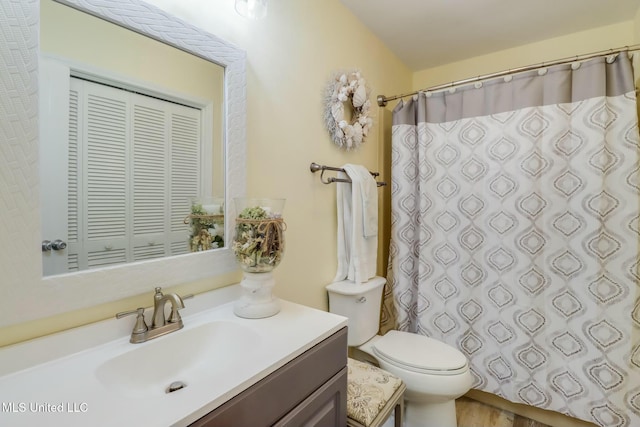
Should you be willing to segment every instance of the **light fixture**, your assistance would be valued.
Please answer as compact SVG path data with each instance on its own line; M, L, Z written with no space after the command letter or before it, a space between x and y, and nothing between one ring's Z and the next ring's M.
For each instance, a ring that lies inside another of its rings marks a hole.
M260 19L265 17L267 12L267 0L235 0L235 10L242 16L251 19Z

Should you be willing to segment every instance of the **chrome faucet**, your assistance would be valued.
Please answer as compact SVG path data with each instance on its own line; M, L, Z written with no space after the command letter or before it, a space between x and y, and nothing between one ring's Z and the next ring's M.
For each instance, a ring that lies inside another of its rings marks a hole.
M183 322L178 310L184 308L183 299L191 298L194 295L188 295L183 298L174 293L168 294L163 294L160 287L156 287L154 297L154 309L151 327L148 327L144 318L144 308L118 313L116 315L117 319L130 315L137 314L136 321L130 339L130 343L141 343L152 339L178 330L183 327ZM168 319L165 318L165 307L167 302L171 302L171 312Z

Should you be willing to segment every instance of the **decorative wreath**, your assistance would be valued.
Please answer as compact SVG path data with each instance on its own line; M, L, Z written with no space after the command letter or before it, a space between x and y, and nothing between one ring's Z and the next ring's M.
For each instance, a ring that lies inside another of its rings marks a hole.
M371 104L369 100L369 91L366 86L366 81L357 70L346 73L337 73L326 87L324 118L326 126L334 143L347 151L358 148L364 141L374 121L368 116ZM350 124L345 118L345 105L346 101L351 101L346 105L352 107L352 121Z

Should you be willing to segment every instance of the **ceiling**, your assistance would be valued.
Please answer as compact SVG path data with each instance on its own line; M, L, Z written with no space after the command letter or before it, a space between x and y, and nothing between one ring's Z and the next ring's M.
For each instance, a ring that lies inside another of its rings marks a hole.
M640 6L640 0L340 0L349 9L411 69L415 71L542 40L633 19Z

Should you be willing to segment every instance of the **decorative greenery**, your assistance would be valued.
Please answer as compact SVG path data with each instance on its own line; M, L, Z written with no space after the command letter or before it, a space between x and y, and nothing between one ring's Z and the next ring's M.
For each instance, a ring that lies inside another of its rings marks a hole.
M236 232L232 245L232 249L242 269L248 272L267 272L272 270L280 263L284 250L284 236L285 224L279 214L271 214L261 207L246 207L238 216L236 220Z
M264 208L260 207L253 207L249 208L245 208L239 215L239 218L246 219L260 220L267 219L268 215Z
M193 252L208 250L223 247L224 245L224 215L221 213L215 215L204 210L202 204L193 204L191 208L191 215L189 215L191 230L189 241L190 250Z

